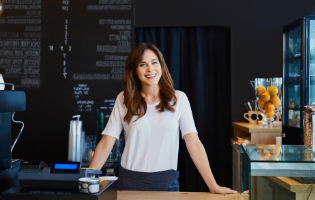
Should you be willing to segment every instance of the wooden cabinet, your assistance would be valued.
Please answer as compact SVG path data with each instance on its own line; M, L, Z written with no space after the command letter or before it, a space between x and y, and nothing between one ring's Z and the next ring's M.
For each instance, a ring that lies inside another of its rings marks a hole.
M251 141L251 144L276 144L276 137L282 137L282 127L278 128L260 128L258 127L262 125L257 124L253 124L240 122L234 122L233 121L232 126L234 129L234 138L232 139L236 140L238 135L238 137L250 137Z

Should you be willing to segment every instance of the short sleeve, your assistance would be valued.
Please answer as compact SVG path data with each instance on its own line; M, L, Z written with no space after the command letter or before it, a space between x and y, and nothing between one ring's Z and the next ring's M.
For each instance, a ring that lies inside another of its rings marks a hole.
M182 139L186 134L191 133L197 133L197 130L194 121L193 117L192 112L189 101L185 93L181 93L183 94L183 96L181 100L182 101L180 107L182 111L179 120L179 124L182 136Z
M104 130L102 133L102 135L108 135L117 138L118 141L120 136L123 127L120 115L120 110L122 110L122 103L120 98L120 94L121 96L122 94L121 92L116 99L114 107L111 113L110 117Z

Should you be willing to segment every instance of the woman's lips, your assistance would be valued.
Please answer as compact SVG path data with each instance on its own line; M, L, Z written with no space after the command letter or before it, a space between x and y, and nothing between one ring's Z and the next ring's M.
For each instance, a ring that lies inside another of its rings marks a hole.
M158 73L150 75L145 75L146 78L151 79L155 78L157 74Z

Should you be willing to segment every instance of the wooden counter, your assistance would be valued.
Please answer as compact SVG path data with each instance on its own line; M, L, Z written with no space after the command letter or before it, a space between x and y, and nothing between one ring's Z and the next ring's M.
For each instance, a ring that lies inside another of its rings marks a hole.
M259 128L260 124L253 124L241 122L234 122L233 121L232 126L234 129L234 140L236 140L236 137L250 137L251 139L251 143L254 144L276 144L276 137L282 137L282 127L278 128Z
M118 191L117 196L117 200L224 200L242 200L242 198L240 194L212 194L209 192L162 192L142 191ZM243 194L243 200L248 200L248 196L244 196Z

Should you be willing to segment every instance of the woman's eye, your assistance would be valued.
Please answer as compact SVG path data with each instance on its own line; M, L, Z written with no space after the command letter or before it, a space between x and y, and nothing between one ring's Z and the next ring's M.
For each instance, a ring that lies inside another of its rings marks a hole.
M153 62L153 64L158 64L158 62Z
M145 66L145 64L140 64L140 67Z

